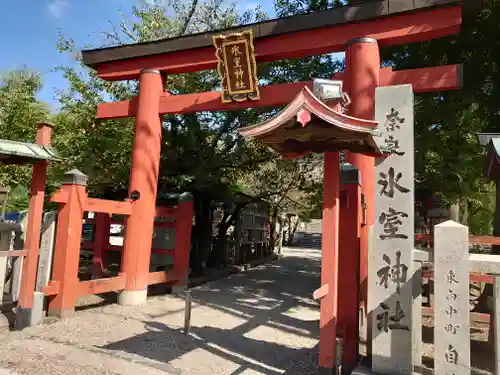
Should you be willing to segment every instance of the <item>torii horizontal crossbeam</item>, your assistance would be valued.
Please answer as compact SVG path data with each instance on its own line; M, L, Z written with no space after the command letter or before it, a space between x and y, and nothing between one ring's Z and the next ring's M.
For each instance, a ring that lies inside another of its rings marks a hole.
M261 107L276 107L290 103L305 84L312 89L312 81L262 86L260 90L260 100L225 104L221 102L220 93L215 91L180 95L172 95L165 93L160 99L159 114L185 114L206 111L239 110L238 109ZM411 83L415 92L425 92L454 90L462 87L462 65L450 65L436 67L398 71L394 71L390 68L383 68L380 72L380 86L386 86ZM97 110L97 119L108 119L130 117L134 117L136 113L137 97L131 100L99 104ZM342 80L344 73L336 73L334 78Z
M336 11L347 13L342 15L349 23L334 23L335 19L321 19L323 26L307 29L305 24L300 30L265 35L259 28L261 36L255 38L255 56L258 63L345 51L345 44L356 37L362 36L376 39L380 46L398 45L429 40L458 33L462 22L461 8L458 0L430 0L411 2L391 1L384 0L359 4L355 6L340 8ZM214 48L211 44L211 33L192 36L182 44L183 39L162 41L123 46L82 52L84 63L96 69L99 77L109 80L137 79L141 70L147 68L156 69L172 74L215 69L217 64ZM275 20L276 24L266 25L267 29L279 29L294 20ZM373 8L374 5L380 9L368 17L363 17L364 8ZM167 42L171 44L175 42L181 46L183 50L169 51ZM325 17L330 13L319 13L299 17ZM417 2L424 5L408 9L407 4ZM202 39L203 43L197 40Z

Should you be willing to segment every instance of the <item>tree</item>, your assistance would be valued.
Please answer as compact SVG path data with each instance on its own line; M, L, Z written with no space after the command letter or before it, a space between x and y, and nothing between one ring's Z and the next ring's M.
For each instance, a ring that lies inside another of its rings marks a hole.
M495 82L499 82L500 74L496 61L489 57L495 42L493 35L497 35L500 27L497 21L500 11L500 0L487 0L483 2L475 2L480 8L469 9L466 3L464 23L460 34L415 44L393 47L381 50L384 61L397 69L404 69L458 63L464 63L464 87L460 90L452 92L432 93L418 96L419 103L416 109L416 166L417 186L428 186L450 204L460 203L462 221L470 225L473 232L490 228L491 216L485 215L488 198L492 190L491 184L484 180L482 174L484 159L484 154L477 144L476 133L486 131L498 131L500 86ZM484 215L476 215L480 211Z
M192 268L198 271L208 256L207 250L211 247L211 226L210 219L211 201L218 200L232 202L243 208L244 201L239 193L243 188L238 183L244 175L251 173L261 163L272 163L277 157L259 144L241 138L236 132L239 127L256 123L280 109L265 109L210 113L200 113L182 116L165 116L159 190L159 199L171 192L190 191L195 197L196 224L193 231L193 241ZM121 199L125 197L130 165L130 154L134 124L134 119L123 119L97 122L94 118L96 105L106 100L125 100L137 93L136 82L106 82L99 79L92 70L82 65L79 69L60 67L69 84L69 90L58 92L61 110L56 119L62 130L54 141L56 145L67 158L60 170L77 167L89 175L89 189L96 195L108 198ZM176 1L169 5L146 2L132 7L132 18L123 17L119 23L102 32L104 45L117 45L135 42L141 42L228 27L266 19L266 14L259 8L238 14L235 4L225 5L222 0L193 1L188 4ZM329 56L300 59L286 62L281 61L259 65L259 76L271 83L286 82L309 79L313 76L328 77L341 65ZM168 76L168 90L174 94L216 90L219 85L219 78L214 70L195 73ZM79 48L73 40L62 37L58 48L79 58Z
M232 193L234 178L260 160L265 160L274 157L260 147L255 147L236 135L235 130L243 123L254 121L260 114L255 111L240 111L229 113L202 113L185 116L165 116L159 191L159 199L169 192L190 191L195 197L196 225L194 229L194 269L203 263L203 251L210 247L210 208L212 200L223 198ZM94 119L96 106L108 97L112 100L125 100L137 93L136 82L106 82L96 77L95 72L82 65L79 69L60 67L69 84L69 89L58 94L62 112L55 118L64 130L54 141L68 158L63 168L77 167L89 175L89 188L94 194L109 198L120 199L125 197L129 173L134 119L124 119L98 122ZM226 7L221 0L202 1L186 5L178 1L169 6L146 3L132 7L132 19L124 19L117 25L112 25L112 30L103 32L105 45L145 41L232 26L239 23L245 23L266 16L258 9L238 15L234 3ZM168 90L175 94L215 90L219 84L219 78L214 71L168 76ZM61 38L58 48L79 58L79 49L72 39Z
M240 179L240 184L244 187L245 191L249 196L264 199L270 203L270 218L271 244L272 248L276 245L277 237L276 229L278 220L283 214L294 213L306 219L318 207L313 203L316 196L318 185L322 183L323 155L312 154L299 159L290 160L278 158L261 164L251 173L247 174Z
M42 86L41 76L35 72L24 68L16 70L0 73L0 134L3 139L26 142L34 142L36 131L36 123L46 120L49 116L49 105L36 99L36 95ZM0 185L11 187L7 208L8 212L27 209L31 176L31 170L30 166L7 165L0 168Z

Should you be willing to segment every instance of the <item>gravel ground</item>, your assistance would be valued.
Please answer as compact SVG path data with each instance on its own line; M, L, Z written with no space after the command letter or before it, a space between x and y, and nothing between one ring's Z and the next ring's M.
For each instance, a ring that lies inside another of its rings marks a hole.
M311 299L312 293L319 285L320 267L320 252L316 250L288 249L281 260L192 289L193 303L190 336L182 334L184 319L184 299L173 295L151 297L145 305L136 308L110 305L79 311L74 318L10 333L0 335L0 366L19 374L41 375L92 374L100 375L123 374L177 374L181 375L210 374L245 375L268 374L292 374L301 375L316 374L319 311L317 303Z
M0 375L126 375L149 374L194 375L203 374L246 375L269 374L308 375L317 374L317 346L319 334L319 305L311 299L312 292L319 286L320 268L320 254L319 250L284 249L284 257L274 262L192 289L193 303L190 336L185 336L182 331L184 320L184 298L172 295L151 297L145 305L138 307L124 307L114 304L78 311L74 318L27 329L23 331L0 334ZM493 350L487 343L488 324L472 323L471 328L472 375L492 374ZM432 342L433 317L423 317L423 374L432 374L433 350ZM81 306L90 302L97 303L104 300L96 296L79 302Z

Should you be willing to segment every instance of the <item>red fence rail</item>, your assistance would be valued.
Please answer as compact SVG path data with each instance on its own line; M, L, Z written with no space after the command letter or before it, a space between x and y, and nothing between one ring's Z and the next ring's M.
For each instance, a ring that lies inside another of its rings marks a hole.
M469 236L469 244L494 245L500 245L500 237L490 236ZM481 282L489 284L493 284L493 277L490 275L479 274L475 273L470 273L470 282ZM426 241L432 244L433 238L433 234L415 234L415 241ZM433 270L424 270L422 277L428 279L433 280Z
M500 245L500 237L492 236L469 236L469 244L490 245ZM474 273L470 273L470 282L475 282L489 284L493 284L493 276L491 275ZM471 313L471 319L478 322L485 323L490 323L490 314L480 313ZM430 247L432 246L433 236L432 234L415 234L415 241L427 241ZM422 279L434 280L434 272L430 269L424 269L422 275ZM422 307L423 314L434 315L434 307Z
M107 252L122 252L124 246L120 245L113 245L109 243L111 235L111 225L120 225L125 226L125 219L114 219L105 213L96 213L95 218L85 219L85 224L93 225L93 240L82 242L82 250L93 250L92 265L92 278L101 276L108 269ZM174 208L160 207L156 207L156 218L168 218L176 220L176 213ZM155 221L155 228L169 228L176 229L177 221L167 222ZM175 249L155 248L150 251L154 254L169 255L175 255Z
M469 238L469 242L470 244L493 245L500 245L500 237L490 236L470 236ZM427 241L432 243L433 239L433 235L431 234L416 234L415 236L415 240L418 241Z
M111 215L115 214L128 216L132 214L133 201L120 202L93 198L89 198L84 184L79 184L72 181L66 184L52 196L51 201L60 204L57 226L52 277L48 285L44 290L45 295L50 296L49 303L49 314L61 317L73 312L78 297L94 294L124 290L127 277L126 273L120 273L115 277L96 279L81 282L78 278L82 232L82 221L85 212L93 212L97 215L91 222L95 225L94 242L84 244L84 248L92 249L94 254L93 267L93 276L102 275L103 256L106 251L123 251L123 247L110 245L109 240L110 235L109 230L112 223L126 224L125 220L113 220ZM156 208L156 215L162 218L166 217L174 219L173 223L155 223L159 227L175 228L176 234L174 249L153 249L154 252L173 255L174 259L173 269L169 271L150 272L148 276L148 284L186 282L188 273L190 239L193 210L192 200L178 203L177 208L161 207Z

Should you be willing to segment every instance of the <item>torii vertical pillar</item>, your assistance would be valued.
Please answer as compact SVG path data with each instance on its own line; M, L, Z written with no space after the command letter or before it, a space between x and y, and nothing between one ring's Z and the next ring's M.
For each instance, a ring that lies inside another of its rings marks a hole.
M342 370L349 375L358 363L358 341L359 315L358 311L359 305L359 249L360 229L362 220L361 189L359 170L348 163L344 163L341 168L340 183L341 182L339 236L339 262L338 291L338 327L343 333L339 336L343 337L343 347Z
M379 49L377 41L371 38L358 38L348 42L346 50L346 74L345 78L347 90L352 101L348 108L350 116L373 121L375 113L375 90L379 85L380 59ZM360 278L360 301L366 314L367 307L368 252L370 231L373 227L374 223L375 175L374 177L375 157L358 154L346 153L346 160L360 170L364 197L367 205L366 216L366 225L361 229L360 242L360 268L359 272Z
M126 276L126 283L125 290L119 295L119 303L123 305L137 305L146 301L149 269L156 205L156 199L161 149L162 127L159 111L159 99L163 92L163 81L160 71L151 69L146 69L141 72L139 80L139 92L134 142L133 146L129 188L129 197L134 199L132 213L126 221L126 226L124 242L124 250L122 254L122 271Z
M340 166L340 156L339 152L325 152L324 157L323 211L322 212L322 252L321 285L322 294L320 304L320 330L319 359L320 375L332 375L335 366L336 354L338 287L339 223Z

